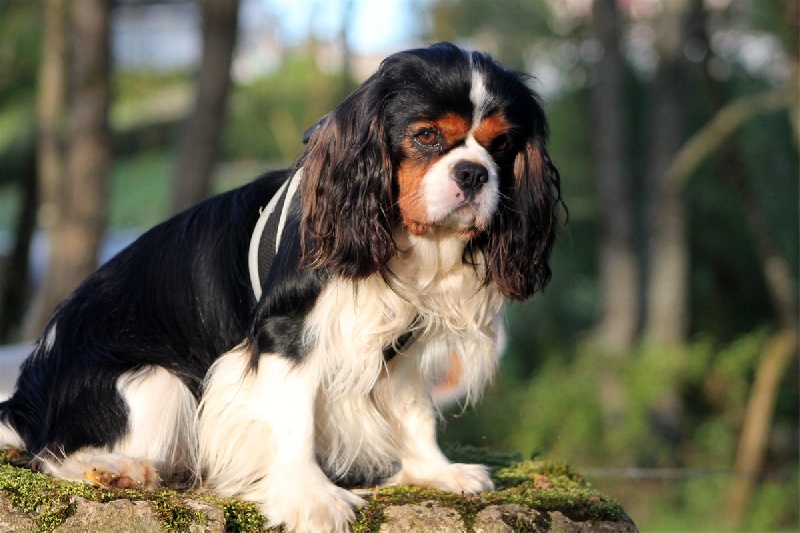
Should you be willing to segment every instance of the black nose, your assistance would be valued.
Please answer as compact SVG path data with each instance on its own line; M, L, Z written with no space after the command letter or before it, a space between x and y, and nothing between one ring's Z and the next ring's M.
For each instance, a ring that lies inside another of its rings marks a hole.
M455 181L466 194L477 192L488 180L489 176L487 168L481 164L470 161L459 161L454 167L453 173Z

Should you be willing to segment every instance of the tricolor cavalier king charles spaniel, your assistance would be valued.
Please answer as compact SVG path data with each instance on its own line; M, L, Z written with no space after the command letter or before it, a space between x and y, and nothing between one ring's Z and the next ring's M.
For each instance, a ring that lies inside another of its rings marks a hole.
M0 444L21 447L32 453L39 468L58 477L110 487L152 487L179 480L201 482L220 495L256 502L272 526L282 524L291 531L346 531L361 499L341 486L341 480L420 485L459 493L476 493L493 488L485 466L450 463L436 444L437 404L432 392L447 380L466 403L475 399L495 371L503 344L503 301L526 299L548 282L550 256L561 212L559 175L546 150L547 125L537 97L517 76L486 55L443 44L395 54L309 134L307 149L293 169L267 174L238 189L213 197L151 229L89 277L54 313L19 376L13 396L0 406Z

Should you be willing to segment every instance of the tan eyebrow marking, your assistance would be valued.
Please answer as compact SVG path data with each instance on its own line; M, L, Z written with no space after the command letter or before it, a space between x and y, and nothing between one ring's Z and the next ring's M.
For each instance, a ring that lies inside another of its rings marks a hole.
M491 115L482 119L480 123L473 132L473 136L478 143L485 147L491 146L492 142L500 136L509 132L513 128L502 111L497 111Z
M409 134L413 136L420 130L430 126L437 129L442 136L445 144L449 146L461 142L468 134L471 127L470 121L464 117L454 113L448 113L440 117L432 119L419 121L412 123L409 127Z

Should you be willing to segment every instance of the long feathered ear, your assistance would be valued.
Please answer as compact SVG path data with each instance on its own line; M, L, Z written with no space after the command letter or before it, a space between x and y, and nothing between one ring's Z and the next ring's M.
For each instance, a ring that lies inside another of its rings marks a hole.
M524 300L547 285L551 276L549 260L559 224L560 209L563 205L560 195L560 176L545 148L545 139L542 133L530 139L516 157L513 166L513 179L506 183L501 183L501 204L488 235L486 250L489 275L505 298L515 300Z
M302 162L303 172L301 191L303 206L301 236L303 254L302 265L308 268L327 270L330 274L354 279L363 278L381 269L395 253L396 245L391 232L393 218L392 165L386 129L380 110L383 100L369 81L340 105L310 137L308 151Z

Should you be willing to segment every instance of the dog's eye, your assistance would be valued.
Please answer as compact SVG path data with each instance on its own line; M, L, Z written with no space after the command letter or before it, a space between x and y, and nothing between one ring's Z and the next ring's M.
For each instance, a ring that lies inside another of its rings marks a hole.
M438 133L435 129L429 128L425 128L415 134L414 139L415 142L425 147L435 147L439 145L440 141Z
M510 140L508 134L503 134L494 139L492 142L491 148L493 152L501 152L507 149L510 144Z

